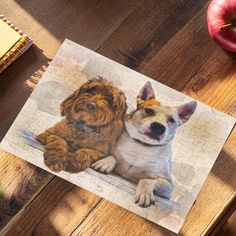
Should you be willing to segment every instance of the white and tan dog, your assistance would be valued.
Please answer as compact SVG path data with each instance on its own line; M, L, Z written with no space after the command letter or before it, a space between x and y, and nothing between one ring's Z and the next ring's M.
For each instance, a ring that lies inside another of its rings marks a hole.
M177 128L188 120L192 115L196 109L197 103L193 101L177 107L162 106L157 100L156 101L154 92L150 82L147 82L140 92L137 98L137 109L126 116L125 121L125 125L126 129L121 136L112 153L112 156L109 156L94 163L92 167L96 170L103 173L109 173L113 171L125 179L137 184L135 202L142 207L146 207L155 202L154 194L164 197L169 199L173 188L171 176L171 158L172 154L171 149L171 142L174 137Z

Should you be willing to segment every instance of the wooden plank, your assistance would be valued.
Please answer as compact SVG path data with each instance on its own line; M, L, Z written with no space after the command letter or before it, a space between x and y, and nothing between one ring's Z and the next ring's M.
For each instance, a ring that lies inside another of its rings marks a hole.
M208 34L206 25L205 16L205 12L206 8L203 8L201 12L194 16L191 21L176 34L173 38L173 40L168 41L160 51L146 64L141 68L141 72L148 75L153 78L165 84L178 90L182 90L184 86L193 76L197 74L202 65L205 64L209 56L213 51L216 45L212 41Z
M12 217L22 208L26 206L26 204L31 198L36 196L38 191L40 191L45 185L43 184L51 180L51 175L48 175L45 171L26 162L21 161L20 159L11 155L7 153L0 152L0 186L1 190L0 199L0 228L3 228Z
M152 6L148 6L148 10L144 16L139 10L140 7L136 9L130 17L112 36L98 51L102 54L138 71L171 87L181 90L185 85L205 62L209 56L210 52L214 50L214 45L207 33L204 14L206 1L183 1L179 2L171 1L163 1L151 10ZM185 27L185 25L193 16L193 18ZM174 36L174 41L169 39ZM198 13L201 8L202 10ZM133 26L138 25L138 27Z
M87 191L77 187L59 178L54 178L43 190L38 197L42 201L35 200L28 208L23 210L17 217L15 217L7 227L3 229L2 234L7 236L14 235L24 236L29 235L69 235L72 229L82 222L87 215L100 201L99 197Z
M42 48L46 47L48 52L52 51L49 47L54 46L55 40L59 42L55 46L59 47L62 41L66 38L68 38L89 48L95 49L101 46L101 42L104 41L112 35L115 30L124 22L131 12L144 2L143 0L123 1L125 0L116 1L102 0L104 1L90 0L91 1L82 0L74 1L69 3L67 0L61 0L59 5L57 0L50 1L44 0L41 1L37 0L31 4L27 3L23 0L18 0L17 3L18 7L22 8L31 15L31 20L37 20L40 24L42 30L46 30L48 33L47 37L53 34L54 38L50 37L51 40L46 45L43 43ZM42 44L42 36L45 37L43 33L31 28L32 22L27 23L20 20L18 16L11 16L17 20L18 20L20 25L26 27L27 32L33 32L34 36L38 33L37 38ZM11 1L11 7L13 6Z
M161 228L153 223L138 216L126 210L107 201L103 201L85 220L79 227L72 232L72 236L79 235L87 236L91 235L102 236L120 236L127 235L132 236L155 235L169 235L167 236L177 235L165 229Z
M222 226L220 222L219 227L216 227L217 231L213 232L212 231L212 235L236 235L236 200L234 203L234 211L228 220L226 224L223 225Z
M8 68L1 76L0 81L0 118L1 122L0 131L0 140L1 140L30 94L32 90L31 86L42 74L44 70L43 66L47 66L49 61L53 56L66 36L94 50L102 45L103 41L110 36L128 16L143 1L136 1L128 2L124 0L111 4L110 0L102 1L89 1L83 0L74 2L69 4L64 0L57 4L57 0L49 1L51 2L38 0L30 4L23 1L8 1L0 4L1 12L11 19L16 25L32 37L36 45L31 48ZM1 152L0 181L3 191L0 197L0 202L2 207L0 212L0 229L21 209L25 208L54 176L11 155ZM54 18L59 15L60 17Z
M235 116L236 108L236 80L235 71L236 73L235 60L231 56L231 55L225 52L220 48L217 47L211 54L208 59L206 63L200 68L198 73L194 76L184 89L186 94L195 98L218 109L224 112L226 112L230 115Z
M141 5L134 11L124 23L106 42L98 51L110 58L114 58L114 60L131 68L137 70L145 64L167 43L169 39L183 27L207 2L206 0L198 1L188 1L174 2L169 0L167 1L160 1L156 5L157 1L146 1L145 6ZM113 48L109 46L113 44ZM138 25L138 28L133 26Z

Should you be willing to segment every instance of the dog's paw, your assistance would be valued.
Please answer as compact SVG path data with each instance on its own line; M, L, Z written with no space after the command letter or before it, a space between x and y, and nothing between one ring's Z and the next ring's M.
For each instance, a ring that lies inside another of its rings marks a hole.
M44 162L47 167L51 170L55 172L59 172L60 171L65 170L66 166L67 155L68 155L67 149L60 146L56 146L52 144L48 144L50 145L45 146L44 157Z
M109 173L115 168L117 162L116 160L113 156L109 156L96 162L92 165L92 168L97 171L99 172L108 174Z
M151 183L147 180L140 180L137 186L135 198L135 203L139 205L141 207L147 207L151 205L152 204L154 204L155 200L154 194L153 191L154 187L152 183Z
M36 140L39 141L42 145L46 145L46 140L47 136L46 133L42 133L36 136Z
M82 149L78 150L74 153L69 153L69 156L66 171L70 173L77 173L81 171L83 171L87 168L91 166L91 157L88 151L83 151L85 150Z

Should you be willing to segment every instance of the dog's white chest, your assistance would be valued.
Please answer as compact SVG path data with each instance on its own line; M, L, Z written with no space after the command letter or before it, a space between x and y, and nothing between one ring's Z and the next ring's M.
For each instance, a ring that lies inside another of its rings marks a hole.
M159 177L170 178L171 168L170 164L171 158L171 148L169 144L162 146L146 146L136 141L129 137L127 133L124 131L118 142L114 151L114 156L118 162L115 171L120 175L127 179L132 180L130 181L136 182L140 179L145 178L155 178Z

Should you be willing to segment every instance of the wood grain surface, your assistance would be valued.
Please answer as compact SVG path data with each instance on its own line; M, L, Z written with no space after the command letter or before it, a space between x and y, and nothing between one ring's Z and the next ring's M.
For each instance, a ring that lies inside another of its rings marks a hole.
M31 2L20 0L15 1L9 0L0 3L1 11L19 27L33 38L35 45L10 66L0 77L0 139L3 137L31 92L35 83L57 51L64 38L68 38L142 73L195 98L222 111L235 116L236 102L235 56L224 51L215 45L208 35L205 20L205 12L208 1L204 0L196 1L192 0L174 1L139 1L100 1L36 0ZM173 235L170 232L144 219L67 182L25 162L9 154L0 152L0 225L3 235L135 235ZM180 235L199 235L209 230L209 226L219 215L234 196L236 187L236 133L234 129L216 162L183 226Z

